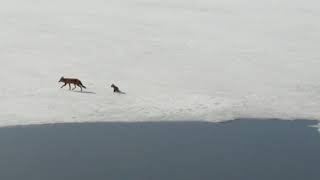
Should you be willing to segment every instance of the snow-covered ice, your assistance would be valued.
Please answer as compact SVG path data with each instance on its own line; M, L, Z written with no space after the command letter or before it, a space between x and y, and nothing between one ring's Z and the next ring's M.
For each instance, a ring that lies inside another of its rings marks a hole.
M320 2L315 0L126 0L2 0L0 8L0 126L43 123L98 121L143 121L188 120L220 121L246 117L252 118L311 119L320 120L320 22ZM69 91L67 87L60 89L59 80L61 76L79 78L88 89L83 93ZM114 95L110 86L113 82L128 95Z

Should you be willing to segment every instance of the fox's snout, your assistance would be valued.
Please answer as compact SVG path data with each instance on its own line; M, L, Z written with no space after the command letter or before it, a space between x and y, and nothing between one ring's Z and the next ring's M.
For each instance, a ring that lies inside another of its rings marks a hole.
M57 82L63 82L64 78L65 77L61 77L59 81Z

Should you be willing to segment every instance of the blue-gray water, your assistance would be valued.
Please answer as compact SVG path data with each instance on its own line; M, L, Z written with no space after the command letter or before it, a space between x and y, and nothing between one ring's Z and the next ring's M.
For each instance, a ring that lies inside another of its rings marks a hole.
M320 136L316 129L309 126L317 123L312 121L241 120L224 123L188 122L156 123L95 123L46 125L19 127L0 128L0 179L7 180L56 180L60 179L71 180L187 180L271 180L318 180L320 176Z

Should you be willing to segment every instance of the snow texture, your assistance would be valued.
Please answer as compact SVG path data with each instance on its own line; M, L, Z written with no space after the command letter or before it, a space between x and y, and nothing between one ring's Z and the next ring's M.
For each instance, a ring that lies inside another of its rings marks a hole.
M159 121L188 120L221 121L241 118L320 119L320 53L320 2L315 0L126 0L3 0L0 7L0 82L0 126L66 122L123 121ZM63 84L57 82L61 76L79 78L87 88L85 92L69 91L67 87L60 89ZM127 95L115 95L110 87L113 82Z

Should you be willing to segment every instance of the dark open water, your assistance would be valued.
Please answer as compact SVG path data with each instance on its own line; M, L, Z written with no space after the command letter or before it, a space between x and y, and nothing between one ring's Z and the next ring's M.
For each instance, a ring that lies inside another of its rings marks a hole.
M98 123L43 125L35 126L0 128L0 180L7 180L153 180L304 180L320 180L320 135L316 129L309 126L317 123L313 121L242 120L224 123L187 122L159 123Z

